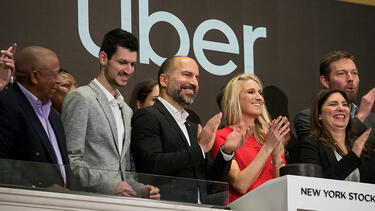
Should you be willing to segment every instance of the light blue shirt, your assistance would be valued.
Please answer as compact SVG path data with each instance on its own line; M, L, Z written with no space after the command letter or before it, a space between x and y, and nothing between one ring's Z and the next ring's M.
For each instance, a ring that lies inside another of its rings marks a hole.
M351 117L354 118L358 112L359 111L359 107L353 103L351 105Z

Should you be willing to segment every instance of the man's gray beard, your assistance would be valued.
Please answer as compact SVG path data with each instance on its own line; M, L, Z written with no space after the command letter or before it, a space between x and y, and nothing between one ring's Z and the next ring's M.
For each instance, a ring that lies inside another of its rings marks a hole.
M173 98L177 103L183 107L186 107L190 105L194 102L194 97L189 97L181 95L177 95L179 96L173 97Z
M194 102L195 96L188 97L188 96L181 95L181 90L176 90L170 91L172 90L167 89L167 92L177 103L183 107L186 107L190 105Z

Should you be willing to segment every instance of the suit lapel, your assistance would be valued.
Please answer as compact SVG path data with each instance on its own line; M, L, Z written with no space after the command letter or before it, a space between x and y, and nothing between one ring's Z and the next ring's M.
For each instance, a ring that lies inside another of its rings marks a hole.
M50 123L53 130L55 134L60 153L63 163L65 170L66 181L65 186L66 188L70 181L68 173L70 167L69 166L69 160L67 151L66 146L64 130L61 122L60 118L55 111L51 106L51 110L48 118L49 118ZM60 174L59 174L61 177L61 181L64 181L61 170L59 169Z
M26 97L18 86L19 85L14 85L17 94L19 95L18 100L22 101L19 103L24 111L25 115L29 118L29 122L34 130L38 135L42 144L49 155L53 163L57 163L57 158L54 151L49 139L45 131L43 126L40 121L32 106Z
M334 151L322 144L321 143L321 147L323 151L323 152L325 155L330 166L334 165L338 162L336 157L334 153Z
M193 123L188 120L186 120L185 125L187 129L189 136L191 144L192 145L197 144L197 126Z
M49 120L54 131L56 137L60 152L63 162L64 165L69 165L69 160L67 154L65 138L64 130L62 124L58 123L60 122L59 116L58 116L53 108L52 107L50 112L49 119Z
M129 149L130 141L126 141L126 140L130 140L130 136L128 139L127 137L131 135L130 126L130 124L127 124L125 120L128 118L126 117L131 117L131 112L129 112L129 110L125 108L125 101L124 104L121 105L121 110L122 118L124 126L124 135L123 146L121 152L121 160L123 159L128 149Z
M90 87L97 93L97 97L96 97L99 104L109 123L111 132L112 132L112 135L117 154L119 154L118 151L118 147L117 142L118 144L117 130L116 123L112 112L110 103L108 101L107 97L106 97L104 92L98 87L94 81L91 81L89 84Z
M158 100L156 100L154 105L155 105L164 116L167 120L174 128L178 133L181 139L180 139L186 147L189 147L189 145L181 129L178 125L175 119L174 118L161 102Z

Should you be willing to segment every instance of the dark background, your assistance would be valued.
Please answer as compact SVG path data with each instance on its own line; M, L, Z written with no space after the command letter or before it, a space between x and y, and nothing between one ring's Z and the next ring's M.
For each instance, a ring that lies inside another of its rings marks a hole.
M189 56L195 57L192 45L193 34L198 25L207 19L218 19L229 25L236 34L240 49L240 55L205 50L207 58L214 64L224 64L231 58L239 67L230 74L222 76L213 75L200 67L200 90L197 98L191 108L196 111L204 122L219 111L216 101L216 96L222 86L234 76L243 72L243 25L267 28L267 37L256 40L254 47L254 73L259 76L265 88L266 103L271 113L288 113L292 123L296 113L309 105L314 94L321 88L318 69L319 59L326 53L334 49L345 49L355 54L361 80L358 99L374 86L374 75L373 66L375 42L375 7L328 0L285 0L281 1L241 0L234 1L220 0L191 0L187 1L167 0L149 0L149 14L159 11L167 11L178 17L184 24L188 31L190 39L190 47ZM5 49L13 42L18 42L18 49L31 45L38 45L49 48L57 53L60 59L61 66L70 71L76 78L80 85L85 85L99 73L99 61L86 50L80 40L78 32L77 0L2 0L0 16L0 48ZM100 45L103 36L107 31L120 26L120 0L89 0L90 35L96 44ZM175 28L165 22L159 22L152 27L149 37L152 48L159 55L165 57L173 56L179 48L179 38ZM150 61L150 64L137 64L135 74L125 88L121 90L127 101L136 83L148 78L156 78L159 67ZM132 31L138 37L139 22L138 13L138 1L132 0ZM212 30L206 34L205 39L214 41L227 42L226 38L220 31Z

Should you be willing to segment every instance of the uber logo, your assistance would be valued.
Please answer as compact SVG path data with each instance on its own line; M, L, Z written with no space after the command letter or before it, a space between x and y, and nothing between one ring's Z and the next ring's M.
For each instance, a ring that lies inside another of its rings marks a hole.
M208 19L199 24L194 33L193 38L193 49L196 59L205 70L215 75L227 75L234 71L238 66L230 59L223 65L217 65L210 62L204 53L204 50L208 50L233 54L239 54L240 48L237 37L231 27L221 20L213 19ZM140 63L145 64L149 64L150 60L160 66L166 58L159 56L151 46L149 36L152 26L159 22L166 22L176 29L180 41L180 45L175 55L185 56L188 55L190 47L190 40L188 32L183 22L175 15L169 12L163 11L159 11L149 14L149 0L139 0L139 34L140 50L139 48ZM254 73L254 43L259 38L267 38L266 27L259 27L254 29L249 25L243 25L243 48L244 72L249 73ZM78 29L80 38L82 43L88 52L98 58L99 48L92 40L89 30L89 21L88 0L78 0ZM132 31L131 0L121 0L121 28L130 32ZM219 30L227 39L229 43L216 42L203 39L206 33L211 30Z

